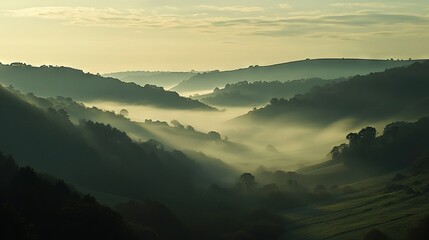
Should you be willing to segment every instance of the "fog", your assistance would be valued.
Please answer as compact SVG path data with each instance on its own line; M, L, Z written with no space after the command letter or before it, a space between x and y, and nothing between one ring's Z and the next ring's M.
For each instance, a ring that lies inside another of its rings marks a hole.
M74 206L73 202L82 200L82 220L72 215L64 219L74 219L86 228L86 220L99 224L86 214L89 205L100 210L94 198L73 193L60 180L53 186L49 175L47 181L37 180L37 174L27 167L19 169L10 157L1 153L13 155L21 166L30 166L39 172L61 178L79 191L93 195L98 200L116 209L130 228L140 235L141 229L142 238L113 238L128 239L171 239L185 240L200 239L217 240L256 239L293 239L294 231L310 226L306 221L339 226L330 219L339 219L340 223L359 222L372 214L371 219L384 219L405 206L398 204L410 199L414 209L419 201L426 203L428 178L421 170L428 169L429 118L421 118L414 122L395 122L403 120L408 121L420 114L427 114L427 66L416 65L420 77L401 78L418 80L411 90L399 84L393 84L393 90L382 93L396 77L382 77L387 84L377 84L372 80L356 78L349 84L344 83L318 88L306 95L299 95L291 100L272 99L266 107L257 109L232 107L215 111L209 106L188 108L176 106L176 102L190 103L174 94L161 106L154 100L164 93L161 88L146 86L158 108L138 105L151 103L131 102L135 105L120 103L115 100L82 103L69 97L41 98L34 94L24 94L12 87L4 88L0 85L0 131L6 137L0 138L0 173L15 173L0 180L0 193L8 202L0 202L0 210L17 199L16 209L20 215L12 214L11 218L31 216L36 211L43 220L48 205L65 207L51 212L52 225L57 229L58 214ZM29 218L30 222L24 226L45 221ZM107 219L112 215L101 212L100 219ZM323 220L330 209L332 214L327 221ZM26 195L25 191L33 192L38 196ZM319 230L313 239L321 239ZM206 109L202 110L168 110L173 109ZM146 95L136 92L138 99ZM20 198L28 202L23 207ZM360 217L352 218L357 212L361 213ZM371 88L360 82L373 84ZM397 215L391 215L392 219L397 220ZM378 94L377 87L383 86ZM191 101L197 107L198 101ZM383 206L381 214L378 206ZM411 212L408 216L418 215Z
M152 136L157 136L162 143L180 150L200 151L211 157L217 158L241 171L253 171L261 166L271 170L284 170L293 171L317 163L326 161L333 147L346 142L345 136L351 132L355 132L364 127L370 125L381 129L388 121L375 123L359 122L352 119L344 119L333 123L327 126L313 125L308 124L303 121L290 120L285 122L280 126L272 123L255 123L244 121L230 121L252 110L248 108L228 108L221 111L208 112L204 111L174 110L168 110L145 106L132 105L110 102L88 102L84 104L89 107L95 106L101 109L118 113L125 108L129 113L128 118L137 122L144 122L148 119L155 121L164 121L172 125L171 120L176 120L186 127L190 125L198 132L207 133L213 130L221 134L221 141L203 141L198 137L191 135L184 130L179 132L163 128L148 128ZM143 140L150 140L136 133L126 132L131 136Z
M251 110L248 108L230 108L218 111L208 111L186 110L171 110L147 106L137 105L130 105L112 102L85 102L84 104L88 107L94 106L101 109L116 112L114 113L119 113L121 109L126 109L129 113L128 117L134 121L143 122L147 119L165 121L169 123L173 120L176 120L185 125L190 125L198 130L206 132L211 131L217 131L222 132L228 127L224 124L230 120L246 113Z

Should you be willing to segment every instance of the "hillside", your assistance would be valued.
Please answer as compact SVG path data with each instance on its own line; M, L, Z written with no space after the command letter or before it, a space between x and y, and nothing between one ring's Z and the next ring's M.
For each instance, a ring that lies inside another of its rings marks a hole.
M224 157L233 158L237 159L239 154L245 154L250 155L255 154L252 148L245 145L234 142L214 131L210 131L206 133L199 131L191 126L185 126L176 120L169 123L147 119L143 122L136 122L122 115L107 111L104 111L95 107L89 108L82 104L74 101L70 98L59 97L53 98L44 98L38 97L32 94L22 94L17 91L9 88L8 90L28 102L46 110L50 108L60 111L65 111L72 122L76 124L83 120L88 120L101 123L108 124L120 130L126 132L134 141L156 141L161 143L165 149L177 149L183 151L191 151L203 152L210 156L214 156L218 157L220 153Z
M59 239L93 239L100 238L104 239L145 240L162 240L171 239L171 235L178 239L192 239L191 235L170 211L170 210L158 203L147 201L123 203L118 210L122 216L108 207L101 205L91 195L83 195L69 186L63 181L47 175L38 173L29 167L19 167L11 156L4 156L0 151L0 223L0 228L2 239L15 239L20 240L43 239L50 240ZM122 209L139 210L140 219L147 219L146 221L134 222L130 225L131 217ZM160 222L169 224L161 230L159 226Z
M221 88L227 84L231 84L246 81L250 82L259 81L281 81L281 82L299 79L317 78L330 79L359 75L382 71L386 69L408 65L419 60L408 60L404 61L384 60L348 59L315 59L313 60L306 60L279 64L268 66L250 66L249 68L227 71L216 71L198 74L171 89L178 92L187 91L195 91L212 90L217 87Z
M175 86L181 82L189 79L197 74L196 72L161 72L139 71L131 71L127 72L117 72L113 73L103 74L103 76L108 77L116 78L124 82L133 82L143 86L147 84L159 86L168 89Z
M363 76L357 76L343 82L330 84L314 88L310 92L296 96L288 100L284 99L272 99L269 105L264 107L250 112L239 119L271 121L282 121L286 119L315 123L326 124L342 119L347 118L370 121L388 119L392 117L404 117L417 118L428 114L429 94L429 61L421 63L415 63L410 66L391 69L378 73L374 73Z
M418 222L427 214L428 180L427 138L429 126L428 117L412 123L399 122L388 125L381 136L376 136L372 128L364 128L360 132L347 135L348 144L337 147L331 152L333 160L298 173L281 171L252 174L247 172L239 175L215 161L211 161L194 153L187 155L181 152L167 150L157 141L135 142L124 133L109 125L82 120L74 124L77 113L72 117L61 107L61 102L75 103L67 99L44 99L29 95L24 96L0 86L0 148L4 152L14 154L18 163L31 166L39 171L63 178L80 189L100 195L123 198L115 208L127 222L125 226L116 213L99 205L90 197L70 196L71 200L76 202L75 208L64 207L62 203L46 207L47 199L43 194L52 187L37 178L33 171L26 168L19 170L24 173L24 181L19 181L26 191L11 200L11 204L23 204L31 214L33 209L47 209L53 214L61 213L71 217L70 224L76 224L78 228L89 218L88 227L97 222L113 231L106 239L131 228L138 234L149 234L142 239L192 239L192 234L197 239L221 240L228 239L318 239L323 238L350 239L359 238L376 227L389 236L396 233L399 238L418 235L427 226ZM63 195L58 196L57 190L52 190L51 195L55 200L71 194L63 184L57 183L55 189L60 189ZM49 220L42 227L55 229L62 222L51 221L54 217L37 213L31 216L43 216ZM101 119L107 115L97 109L90 113L76 107L81 114L98 115ZM7 170L0 174L0 189L10 183L1 184L13 171ZM15 215L8 211L5 219L9 224ZM14 195L15 191L5 191L0 197ZM4 156L0 154L0 171L7 165L2 163ZM221 181L231 176L234 181L227 183ZM151 122L146 124L165 125L161 122ZM28 214L19 208L17 213ZM146 199L160 201L163 205ZM108 219L116 219L113 225ZM176 121L175 128L181 128ZM349 164L356 161L363 164ZM106 218L98 217L108 213ZM219 137L212 132L211 137ZM384 168L379 165L393 166ZM128 202L129 199L141 200Z
M113 78L107 78L97 75L86 73L80 70L64 67L55 67L49 66L35 67L19 63L15 63L10 65L0 65L0 83L6 86L10 85L19 90L26 93L33 93L39 96L50 96L54 97L58 96L71 97L77 100L84 101L107 101L133 104L150 105L164 108L179 109L189 109L214 110L214 109L198 101L179 96L176 92L166 91L162 88L151 85L140 86L134 83L125 83Z
M227 84L225 87L220 89L216 88L213 92L209 94L192 96L192 98L213 106L255 106L266 105L273 98L283 98L287 99L299 94L305 93L314 87L323 85L332 82L344 81L345 79L328 80L318 79L308 79L304 80L295 80L286 82L274 81L270 82L262 81L264 82L258 81L249 83L247 81L234 84Z
M398 174L404 178L400 180L395 180L396 173L387 174L358 181L345 185L339 185L326 186L327 193L337 195L336 197L302 208L293 209L283 214L293 223L286 227L286 234L282 239L312 240L325 239L339 240L358 239L380 239L403 240L425 239L429 236L427 230L428 225L429 207L427 200L429 196L428 187L428 173L418 175L405 171ZM347 193L338 196L341 190Z
M204 167L206 160L193 160L181 152L174 150L168 151L163 149L162 144L151 142L135 142L124 133L111 126L84 120L75 125L69 120L68 114L64 110L42 109L28 103L12 92L0 87L0 130L2 134L0 138L0 149L7 154L13 154L19 164L28 165L39 171L57 176L78 187L134 199L144 199L148 198L175 202L189 198L196 189L220 180L210 169ZM223 168L226 174L231 173L229 168Z
M348 143L335 147L331 152L333 160L301 171L302 176L320 184L326 184L316 188L323 191L325 195L338 196L303 208L295 209L285 212L285 216L289 218L293 223L287 227L285 239L369 239L370 232L377 231L388 238L380 239L425 239L428 235L427 231L429 208L427 200L429 196L429 171L428 144L429 118L422 118L415 122L399 122L388 124L382 133L376 136L376 130L368 126L357 133L351 133L347 135ZM343 168L339 169L336 165L344 163ZM349 175L355 175L353 180ZM420 221L426 216L426 221Z
M146 239L142 237L133 236L131 229L128 228L120 215L108 208L100 205L90 196L82 196L75 192L62 181L45 177L37 173L32 169L28 167L18 167L11 157L7 157L0 153L0 223L2 223L0 227L2 239L21 239L25 240L36 239L90 239L96 237L101 237L104 239Z

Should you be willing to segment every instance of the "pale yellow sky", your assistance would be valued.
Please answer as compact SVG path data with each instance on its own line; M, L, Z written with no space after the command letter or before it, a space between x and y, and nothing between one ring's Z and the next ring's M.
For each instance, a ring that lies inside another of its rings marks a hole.
M178 3L174 1L132 0L115 1L51 0L40 1L32 0L3 0L0 4L0 61L4 63L19 61L37 65L47 64L71 66L86 71L102 73L129 70L193 70L232 69L256 64L264 65L306 58L334 57L385 58L429 58L429 4L426 0L406 1L385 0L381 1L335 1L297 0L285 1L271 0L263 1L249 0L231 1L187 0Z

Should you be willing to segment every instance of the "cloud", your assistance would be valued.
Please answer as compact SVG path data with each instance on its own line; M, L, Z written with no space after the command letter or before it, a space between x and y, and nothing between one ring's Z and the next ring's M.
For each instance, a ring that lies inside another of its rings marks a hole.
M388 6L383 3L378 2L362 3L358 2L352 3L346 2L348 3L340 2L339 3L335 3L331 4L331 6L336 7L341 7L354 8L358 7L359 8L387 8Z
M193 21L184 16L174 15L168 14L164 15L160 14L153 14L150 12L143 9L136 9L120 10L109 8L68 7L39 7L35 8L28 8L16 10L9 10L4 12L9 15L15 17L29 17L54 20L62 20L68 24L86 26L118 27L139 28L158 28L162 27L166 28L177 27L188 25L188 27L195 25L199 25L198 21Z
M264 9L260 7L255 7L237 6L227 6L223 7L208 5L200 5L199 8L211 10L220 11L242 12L245 13L257 12L261 12L265 10Z
M141 9L120 10L109 8L59 7L42 7L5 11L9 15L15 17L28 17L62 21L64 23L73 25L103 27L128 28L151 28L155 29L164 28L177 28L190 30L203 33L231 33L241 35L260 35L277 37L282 36L287 36L323 34L334 36L351 33L372 33L388 32L393 34L412 30L419 31L426 31L429 23L429 17L415 14L404 14L373 11L361 11L338 14L323 14L319 12L291 13L287 16L277 17L268 15L264 16L257 16L235 17L229 15L219 16L196 14L183 14L179 11L175 11L175 14L167 14L155 13ZM246 9L239 7L225 7L233 11L251 11L251 8ZM206 9L212 6L205 6Z

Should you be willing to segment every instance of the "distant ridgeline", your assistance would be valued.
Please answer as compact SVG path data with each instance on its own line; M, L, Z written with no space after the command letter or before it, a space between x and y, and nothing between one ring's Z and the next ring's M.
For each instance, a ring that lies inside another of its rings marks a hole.
M212 90L217 87L221 88L228 84L232 84L244 81L252 82L259 81L288 81L300 79L318 78L327 79L333 79L365 74L382 71L391 68L409 65L423 60L377 60L355 59L315 59L313 60L306 60L279 64L268 66L250 66L249 68L227 71L216 71L200 73L181 83L172 89L176 91L193 91Z
M179 96L176 92L166 91L161 87L150 85L141 86L134 83L126 83L114 78L108 78L88 73L84 73L83 71L66 67L55 67L49 66L35 67L20 63L15 63L8 65L0 64L0 83L6 86L10 85L19 90L26 93L33 93L39 96L49 96L54 97L58 96L69 97L81 101L106 101L127 103L134 104L149 105L166 108L177 109L190 109L213 110L215 109L198 101Z
M429 60L421 63L415 63L409 66L394 68L378 73L373 73L363 76L356 76L346 81L324 85L313 89L309 92L304 94L300 94L288 100L275 98L271 100L270 104L262 108L254 110L238 119L248 119L246 120L281 122L286 119L313 123L328 124L346 118L352 118L358 120L381 120L396 117L416 118L424 116L429 113Z
M127 72L120 72L104 74L105 77L113 77L125 82L134 82L138 84L143 86L147 84L159 86L163 87L167 89L177 85L177 84L190 78L197 74L197 72L164 72L160 71L155 72L143 71L131 71Z
M264 81L248 82L246 81L233 84L227 84L224 88L220 89L216 88L212 93L199 96L193 96L192 98L199 100L210 105L219 106L258 106L267 104L273 98L283 98L287 99L296 95L297 94L301 94L309 91L314 87L323 85L334 82L345 81L346 78L331 80L327 80L316 78L311 79L295 80L286 82L274 81L268 82Z

